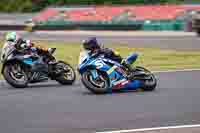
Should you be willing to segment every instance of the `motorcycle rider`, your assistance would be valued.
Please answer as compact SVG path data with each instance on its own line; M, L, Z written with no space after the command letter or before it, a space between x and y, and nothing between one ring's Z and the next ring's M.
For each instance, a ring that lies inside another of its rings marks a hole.
M6 41L12 43L14 46L15 44L16 49L21 50L19 51L27 50L31 52L36 52L40 54L45 53L46 57L49 56L47 57L51 57L50 55L56 50L52 48L47 48L38 46L34 46L36 45L30 41L32 40L26 40L20 37L20 35L15 32L8 32L6 36Z
M128 60L122 58L119 53L119 52L112 50L114 49L107 48L103 48L103 45L98 43L97 39L94 37L90 37L92 38L89 38L85 40L83 40L82 45L83 45L83 49L89 51L89 54L102 55L104 55L104 57L110 59L119 63L123 65L128 72L128 76L126 77L130 78L134 77L133 76L131 71L133 71L133 69L131 66L132 63L126 61ZM138 55L137 54L133 54L131 58L135 58L136 59Z

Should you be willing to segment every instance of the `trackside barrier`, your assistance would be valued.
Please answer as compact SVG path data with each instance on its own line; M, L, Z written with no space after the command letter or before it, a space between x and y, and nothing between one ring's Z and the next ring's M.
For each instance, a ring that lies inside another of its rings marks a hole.
M26 25L0 25L0 30L24 30L26 27Z
M185 28L185 22L181 20L161 20L157 21L153 20L155 21L147 20L149 21L144 21L144 23L142 29L142 30L146 30L161 31L166 30L173 31L177 31L184 30Z
M40 30L122 30L126 31L130 30L134 31L135 30L149 30L153 31L158 30L156 31L169 30L177 31L184 30L185 28L185 23L182 21L153 21L147 22L149 21L143 21L145 22L131 23L111 23L113 22L107 23L108 22L104 23L74 23L70 22L66 23L56 23L50 22L52 23L46 22L40 23L33 25L29 24L19 25L0 25L0 30L25 30L31 32L31 31Z
M47 22L43 22L37 23L35 27L34 28L35 30L40 29L45 29L54 30L56 28L58 30L69 30L88 30L141 30L142 28L142 23L121 23L103 22L79 22L61 21L45 21Z

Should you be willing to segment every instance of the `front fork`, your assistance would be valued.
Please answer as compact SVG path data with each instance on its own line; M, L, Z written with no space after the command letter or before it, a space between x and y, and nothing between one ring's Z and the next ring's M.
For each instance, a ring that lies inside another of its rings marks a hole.
M101 75L100 77L97 71L98 70L91 70L92 77L94 80L98 80L100 78L101 80ZM109 88L107 88L107 92L110 93L112 93L112 86L111 81L109 81L110 85L109 83ZM108 80L110 80L109 78Z
M91 72L93 79L95 79L96 80L99 76L97 72L97 70L91 70Z

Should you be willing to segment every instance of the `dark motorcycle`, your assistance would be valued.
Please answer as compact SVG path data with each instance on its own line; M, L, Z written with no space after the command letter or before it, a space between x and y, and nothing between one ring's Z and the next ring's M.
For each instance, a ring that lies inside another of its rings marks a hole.
M51 55L46 56L45 54L41 55L39 55L35 53L23 54L19 52L14 45L10 44L8 43L10 42L6 42L3 47L2 50L1 55L1 59L2 65L3 63L1 74L2 72L3 76L8 83L12 86L18 88L23 88L27 87L29 83L35 83L39 82L46 81L50 78L51 80L55 80L60 83L64 85L72 85L74 82L76 78L75 72L71 65L63 61L56 61L52 54L56 51L55 47ZM43 60L47 60L51 58L50 57L54 59L53 63L48 63Z

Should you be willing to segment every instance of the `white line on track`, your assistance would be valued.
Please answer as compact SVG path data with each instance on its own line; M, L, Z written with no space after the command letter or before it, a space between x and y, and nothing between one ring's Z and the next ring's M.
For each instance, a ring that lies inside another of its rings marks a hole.
M173 126L163 127L147 128L137 129L121 130L112 131L96 132L97 133L124 133L139 132L152 131L165 130L170 129L174 129L189 128L200 128L200 124L195 124L197 125L187 125ZM200 71L200 69L183 69L181 70L175 70L159 71L155 71L152 73L164 73L179 72L187 72L196 71Z
M200 128L200 124L195 124L197 125L185 125L175 126L161 127L149 128L135 129L125 130L111 131L99 132L95 132L98 133L126 133L137 132L152 131L164 130L173 129L189 128Z
M187 72L196 71L200 71L200 69L178 69L176 70L169 70L157 71L153 71L153 73L167 73L180 72Z

